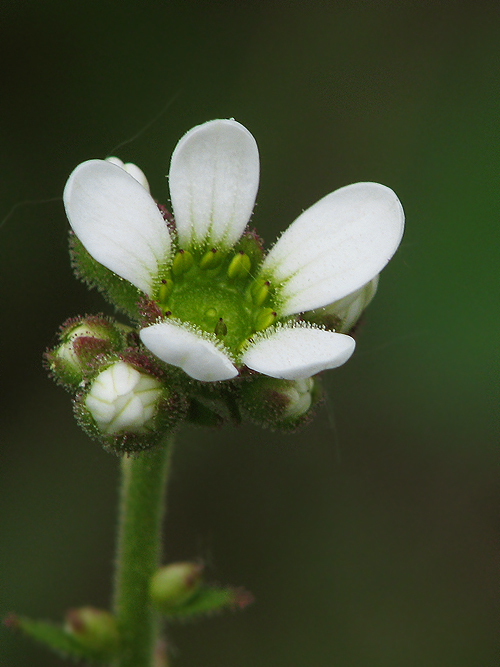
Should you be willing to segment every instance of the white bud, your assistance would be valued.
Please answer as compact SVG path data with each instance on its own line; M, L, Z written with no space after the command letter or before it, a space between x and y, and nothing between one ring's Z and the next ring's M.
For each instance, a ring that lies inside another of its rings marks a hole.
M75 351L74 342L80 338L88 338L105 339L109 338L109 333L104 327L97 325L92 325L88 323L84 323L75 327L67 336L65 340L55 351L57 358L68 366L71 370L81 372L81 361Z
M378 285L379 277L378 275L369 282L354 292L324 307L307 312L304 316L309 320L319 322L324 318L329 316L333 316L341 322L340 326L335 328L338 333L347 333L352 329L360 317L375 295Z
M154 428L153 422L162 392L162 387L160 381L150 375L140 372L124 361L118 361L99 374L93 382L84 403L100 430L107 435L112 435L127 432L138 434L146 433Z
M145 188L148 192L150 191L149 184L145 175L141 169L136 165L132 163L125 163L115 156L106 158L106 161L120 167L130 175Z
M287 396L289 401L283 414L283 418L297 419L306 413L310 408L312 401L312 391L314 387L314 382L313 378L305 378L294 381L291 386L283 390L283 394Z

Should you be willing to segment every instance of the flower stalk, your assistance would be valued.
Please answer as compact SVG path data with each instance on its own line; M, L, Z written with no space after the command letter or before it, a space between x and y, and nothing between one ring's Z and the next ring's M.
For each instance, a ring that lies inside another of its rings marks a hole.
M149 602L149 582L158 567L161 554L161 530L165 507L166 482L173 441L171 436L160 446L136 456L122 458L122 481L115 579L114 606L120 639L120 653L116 667L152 667L154 651L159 632L159 618Z

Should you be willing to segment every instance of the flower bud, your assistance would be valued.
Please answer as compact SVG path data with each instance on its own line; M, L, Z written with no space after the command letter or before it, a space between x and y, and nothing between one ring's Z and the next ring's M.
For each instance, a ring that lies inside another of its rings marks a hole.
M148 192L150 191L149 184L145 175L139 167L133 163L124 163L121 159L114 157L109 157L105 160L120 167L130 175L145 188Z
M110 435L126 432L142 434L154 428L153 421L162 392L162 384L152 376L138 371L129 363L122 361L117 361L96 376L84 400L84 404L101 432Z
M88 316L83 318L72 319L63 324L59 336L60 344L46 353L45 358L47 366L57 380L69 389L76 389L85 377L94 367L96 356L107 352L117 352L123 348L127 328L119 325L106 317Z
M239 396L244 409L254 421L264 426L289 429L300 425L305 422L311 409L318 401L321 392L317 378L308 378L296 380L284 380L261 376L255 376L241 386Z
M98 653L111 653L117 649L119 638L115 619L109 612L89 607L69 610L66 616L65 623L65 629L67 633L72 635L82 646Z
M282 395L288 399L283 415L284 419L297 419L307 413L312 403L312 393L314 385L314 381L311 377L293 381L292 385L282 388Z
M90 436L101 441L105 448L120 454L136 452L152 447L160 441L166 431L171 429L184 417L187 407L181 395L168 388L152 366L148 368L148 360L137 355L124 355L124 358L113 362L98 373L89 384L87 389L76 398L74 406L76 416L80 424Z
M374 297L377 290L379 276L377 276L359 289L343 298L324 307L309 311L304 314L304 319L313 323L325 326L328 330L333 330L339 333L347 333L353 329L364 311Z
M151 600L154 606L160 609L166 609L183 605L189 601L198 591L202 582L203 565L199 563L187 562L177 562L161 568L152 577L149 590Z

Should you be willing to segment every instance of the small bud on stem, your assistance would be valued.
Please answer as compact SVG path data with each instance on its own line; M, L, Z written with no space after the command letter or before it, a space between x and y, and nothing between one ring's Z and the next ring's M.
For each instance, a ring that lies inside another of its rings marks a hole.
M171 607L181 606L190 600L198 591L202 581L203 565L199 563L187 562L178 562L165 566L158 570L152 578L150 584L150 596L153 603L157 608L164 609Z

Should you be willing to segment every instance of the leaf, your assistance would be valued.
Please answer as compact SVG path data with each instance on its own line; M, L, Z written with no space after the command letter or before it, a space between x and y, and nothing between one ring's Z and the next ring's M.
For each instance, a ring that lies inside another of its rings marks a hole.
M209 615L226 609L233 610L244 608L254 600L253 595L242 588L223 588L211 586L205 586L198 591L195 596L189 599L185 604L177 606L167 606L159 607L159 611L168 619L173 620L183 620L202 615Z
M63 657L67 657L76 661L83 661L88 663L107 664L112 660L115 655L115 651L105 650L100 650L82 645L78 640L59 625L50 622L34 620L28 618L11 615L4 622L7 626L21 631L29 637L43 644Z

